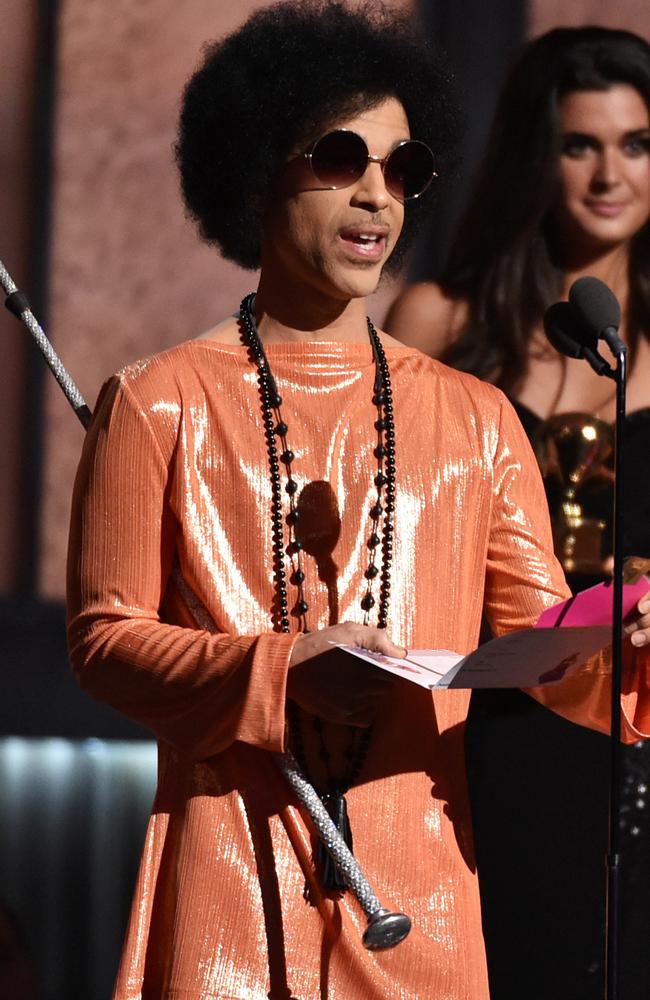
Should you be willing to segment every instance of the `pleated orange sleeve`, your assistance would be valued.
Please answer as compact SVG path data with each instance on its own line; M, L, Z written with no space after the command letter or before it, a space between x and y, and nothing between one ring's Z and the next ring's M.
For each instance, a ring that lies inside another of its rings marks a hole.
M554 712L570 721L606 734L611 731L611 648L592 658L578 675L564 680L561 684L526 689L527 693ZM621 741L630 744L650 737L650 652L643 648L636 649L624 638L622 691L621 698Z
M167 501L178 414L172 410L153 426L142 406L135 406L128 385L115 378L103 390L85 443L74 493L68 569L69 648L72 664L84 688L150 729L158 736L196 759L212 756L239 739L268 750L283 750L285 692L288 663L296 637L269 633L250 636L200 630L191 616L184 615L188 628L165 621L166 600L182 611L182 602L172 596L178 524Z

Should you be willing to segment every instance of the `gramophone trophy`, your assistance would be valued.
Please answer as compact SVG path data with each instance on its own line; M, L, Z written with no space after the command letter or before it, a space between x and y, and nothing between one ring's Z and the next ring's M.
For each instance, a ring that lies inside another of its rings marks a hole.
M533 445L541 470L549 502L555 551L566 573L603 577L606 562L611 555L611 531L614 471L614 429L603 421L582 413L567 413L553 416L540 425L533 438Z

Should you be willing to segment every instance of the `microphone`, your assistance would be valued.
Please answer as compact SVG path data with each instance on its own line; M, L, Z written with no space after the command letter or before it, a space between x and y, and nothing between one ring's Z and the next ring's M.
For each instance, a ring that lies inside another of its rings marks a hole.
M579 326L572 303L562 301L552 305L545 311L543 320L546 336L550 343L561 353L569 357L579 359L584 358L598 375L608 376L612 374L612 370L609 364L597 351L597 337L585 335L583 329L577 329Z
M605 283L594 277L582 277L575 281L569 291L569 302L574 308L591 346L592 338L605 340L613 354L617 356L628 349L617 333L622 319L620 305L615 295Z

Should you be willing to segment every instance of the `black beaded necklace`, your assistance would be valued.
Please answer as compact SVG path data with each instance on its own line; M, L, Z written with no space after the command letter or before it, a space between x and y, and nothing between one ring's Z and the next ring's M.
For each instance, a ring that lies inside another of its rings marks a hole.
M300 620L301 631L308 632L307 615L310 606L305 598L305 575L302 558L303 546L295 531L300 518L296 500L298 485L291 472L295 456L288 443L289 429L281 414L282 400L257 330L253 314L255 293L250 293L241 302L240 313L244 344L250 351L257 369L272 488L271 506L273 565L277 602L272 618L275 628L287 634L290 630L290 614ZM372 591L375 579L380 579L377 624L378 628L386 628L390 596L390 569L392 561L395 501L395 440L392 393L389 368L381 342L369 317L367 327L375 362L375 376L372 401L378 410L376 422L377 442L374 453L377 463L374 479L377 495L369 512L371 531L367 543L369 555L365 574L366 588L360 602L363 613L363 624L368 624L369 614L377 603ZM329 788L319 793L338 828L352 850L352 838L347 813L345 794L357 777L366 757L372 729L355 730L347 753L348 765L345 775L335 780L330 773L330 756L324 741L322 720L315 718L314 723L320 744L320 756L326 766ZM294 749L299 765L310 781L297 707L289 703L289 721ZM326 851L318 852L324 888L345 891L346 885ZM289 529L289 542L285 549L284 539L281 464L286 468L285 490L289 500L289 511L285 519ZM285 555L291 560L290 581L297 590L297 600L290 612ZM381 568L377 563L377 551L381 551Z

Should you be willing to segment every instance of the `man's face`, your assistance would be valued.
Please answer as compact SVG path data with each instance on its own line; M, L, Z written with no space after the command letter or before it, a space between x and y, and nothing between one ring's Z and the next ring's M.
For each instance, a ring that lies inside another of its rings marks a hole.
M370 161L362 176L351 185L334 190L326 189L316 179L302 150L298 150L287 165L265 213L262 258L262 270L289 288L297 283L327 297L342 301L366 296L376 289L384 263L392 251L400 234L404 217L404 205L387 190L381 165ZM411 137L404 108L395 98L388 98L375 107L352 118L337 122L330 127L347 129L362 135L370 155L383 158L402 141Z

